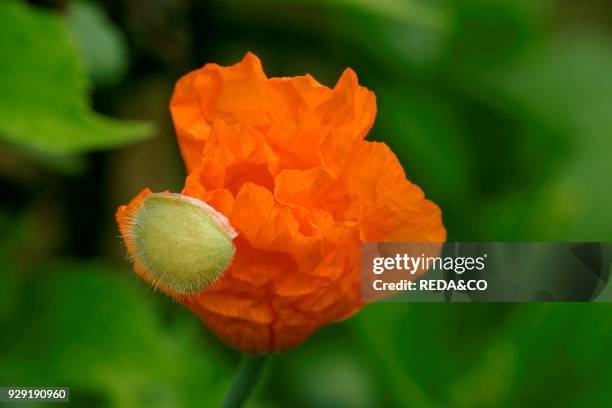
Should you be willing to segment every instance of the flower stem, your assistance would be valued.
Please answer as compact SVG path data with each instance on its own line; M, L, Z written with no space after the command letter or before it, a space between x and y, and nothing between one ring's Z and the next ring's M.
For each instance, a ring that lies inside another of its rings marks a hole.
M262 369L267 358L267 355L262 355L256 356L246 355L245 354L223 403L223 408L235 408L242 407L245 402L248 398L253 388L259 380L261 376Z

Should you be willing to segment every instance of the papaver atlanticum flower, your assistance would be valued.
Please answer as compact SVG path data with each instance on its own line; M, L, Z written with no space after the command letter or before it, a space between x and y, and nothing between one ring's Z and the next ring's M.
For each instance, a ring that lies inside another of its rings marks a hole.
M308 75L288 78L267 78L257 57L249 52L240 63L226 68L211 63L182 77L177 83L170 107L188 175L182 195L167 193L155 194L146 189L128 205L119 208L117 218L130 255L134 258L136 272L195 312L224 341L247 352L258 353L289 350L325 324L344 320L360 309L360 243L368 241L444 242L446 235L439 208L425 198L421 189L408 181L396 157L385 144L363 140L373 124L376 111L375 94L358 84L356 74L348 68L332 90ZM214 244L205 240L209 233L219 238ZM198 219L204 212L211 217ZM210 262L207 251L215 255Z

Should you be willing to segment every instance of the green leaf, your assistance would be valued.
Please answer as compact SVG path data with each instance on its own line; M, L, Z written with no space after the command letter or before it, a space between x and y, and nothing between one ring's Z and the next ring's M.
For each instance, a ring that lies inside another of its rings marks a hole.
M117 121L93 112L87 103L87 82L71 33L63 17L52 12L34 8L20 2L10 0L0 3L0 87L0 137L10 142L50 154L69 154L114 147L151 136L152 128L148 123Z

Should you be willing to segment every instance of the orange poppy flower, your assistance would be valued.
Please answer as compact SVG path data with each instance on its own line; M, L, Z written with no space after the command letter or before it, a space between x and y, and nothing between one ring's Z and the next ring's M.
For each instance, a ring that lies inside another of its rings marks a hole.
M346 319L362 307L360 296L360 243L368 241L444 242L446 235L439 208L425 198L421 189L408 181L397 158L385 144L364 140L374 121L376 111L375 94L358 84L356 73L347 68L333 89L322 85L309 75L287 78L267 78L257 57L249 52L240 63L229 67L209 64L184 76L178 81L170 106L182 154L189 173L182 194L203 201L224 215L238 234L234 240L235 254L231 264L215 283L196 293L183 295L153 279L139 259L130 231L130 220L134 219L150 191L146 189L128 205L119 208L117 218L137 272L191 309L225 342L249 353L284 351L295 346L325 324Z

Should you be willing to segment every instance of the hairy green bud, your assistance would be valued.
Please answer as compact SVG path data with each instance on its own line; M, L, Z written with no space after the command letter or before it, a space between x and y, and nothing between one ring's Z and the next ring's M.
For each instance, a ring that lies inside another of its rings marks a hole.
M178 293L184 295L198 292L210 285L222 275L232 260L235 250L232 240L237 234L224 216L202 201L185 195L170 193L155 193L146 197L132 222L130 231L139 260L156 281Z

